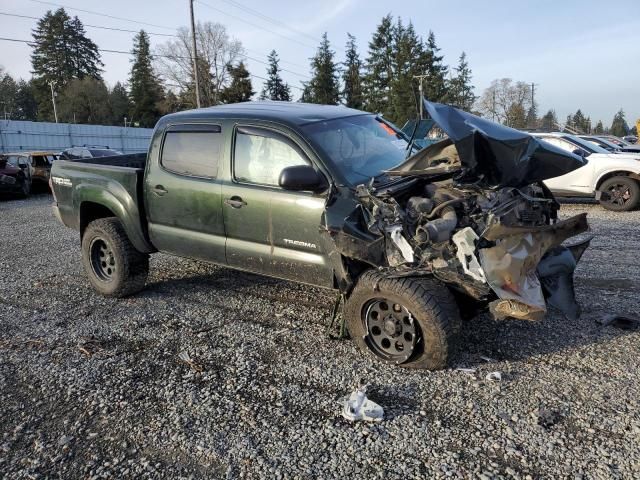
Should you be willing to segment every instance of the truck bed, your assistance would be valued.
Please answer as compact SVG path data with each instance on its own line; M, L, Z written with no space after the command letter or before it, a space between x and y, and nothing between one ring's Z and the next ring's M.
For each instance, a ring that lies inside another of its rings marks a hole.
M145 169L147 154L145 153L139 153L135 154L119 155L114 156L104 157L88 158L84 159L70 160L76 163L92 164L97 165L103 165L132 168L141 169Z
M53 163L51 173L51 183L55 199L54 210L59 218L66 226L81 231L97 210L101 215L108 209L107 216L116 216L121 220L129 238L139 251L147 252L152 249L147 240L143 193L144 168L146 163L146 153L74 160L58 160Z

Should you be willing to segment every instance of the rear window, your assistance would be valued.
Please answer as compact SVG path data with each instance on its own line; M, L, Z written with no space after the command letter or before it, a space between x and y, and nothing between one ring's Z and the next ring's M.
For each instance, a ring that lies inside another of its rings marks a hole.
M209 126L205 129L191 130L171 130L166 133L162 151L161 164L166 170L183 175L211 178L216 178L222 149L222 136L220 127Z

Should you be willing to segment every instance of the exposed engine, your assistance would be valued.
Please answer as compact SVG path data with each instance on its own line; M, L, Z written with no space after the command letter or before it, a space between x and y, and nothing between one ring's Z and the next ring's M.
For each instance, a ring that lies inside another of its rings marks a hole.
M431 274L452 287L479 301L492 301L491 310L497 318L512 317L524 319L537 319L544 315L546 307L545 297L549 297L553 289L544 290L537 272L545 254L560 245L567 238L588 229L583 215L561 222L557 220L558 203L541 183L519 188L507 187L494 190L456 183L452 180L430 182L423 178L406 178L377 189L363 184L357 187L356 195L362 207L359 211L369 232L384 240L384 246L380 245L386 261L377 264L385 264L397 275ZM578 257L568 256L561 269L571 276ZM573 318L580 313L576 305L555 305ZM544 270L549 275L556 275L559 271L557 267L554 271ZM568 287L573 298L572 282Z

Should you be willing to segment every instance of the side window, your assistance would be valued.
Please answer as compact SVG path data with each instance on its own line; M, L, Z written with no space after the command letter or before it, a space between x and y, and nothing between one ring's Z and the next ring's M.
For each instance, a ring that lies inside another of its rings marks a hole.
M166 132L162 149L161 164L166 170L177 174L209 178L216 178L218 171L218 167L222 153L223 138L220 127L216 126L194 126L192 130L188 127L172 127Z
M309 165L310 163L296 145L284 136L265 130L241 127L237 131L235 142L234 161L234 178L239 181L277 187L280 174L285 167L301 165Z
M544 140L568 152L572 152L578 148L578 147L571 143L567 141L560 138L554 137L544 137Z

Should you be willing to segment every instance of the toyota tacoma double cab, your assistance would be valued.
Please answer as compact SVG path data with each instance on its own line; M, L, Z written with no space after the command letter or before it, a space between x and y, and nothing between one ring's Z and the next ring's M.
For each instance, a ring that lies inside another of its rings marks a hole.
M380 360L407 367L435 369L445 367L451 342L461 325L461 314L488 308L496 317L538 321L551 306L572 319L580 315L573 288L573 271L588 242L563 245L564 240L588 230L585 214L559 221L559 205L542 181L581 168L586 161L531 136L444 105L425 102L426 111L449 137L422 150L413 147L413 139L377 115L343 107L281 102L248 102L182 112L164 116L156 125L147 155L54 162L51 179L55 213L62 223L79 231L83 265L92 287L102 295L118 297L130 296L145 287L151 253L159 252L206 261L240 270L336 290L344 304L341 317L357 346Z

